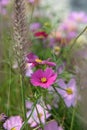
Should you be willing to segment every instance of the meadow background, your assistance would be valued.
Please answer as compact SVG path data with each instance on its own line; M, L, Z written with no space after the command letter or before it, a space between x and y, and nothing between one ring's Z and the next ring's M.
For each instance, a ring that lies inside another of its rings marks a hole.
M25 93L25 100L30 100L35 103L40 97L43 97L45 102L47 99L47 103L51 105L52 109L51 112L52 116L47 121L54 119L61 124L64 130L87 130L87 114L86 110L87 104L86 97L87 99L87 69L86 65L87 61L87 32L86 30L87 26L87 13L84 7L78 12L78 5L74 10L74 7L69 0L62 0L59 2L56 0L52 1L48 0L36 0L35 2L31 3L27 0L25 5L26 24L27 36L23 38L29 40L25 48L27 48L27 54L31 52L31 51L35 53L40 59L44 60L50 58L53 60L50 60L58 65L54 68L55 72L59 66L65 64L63 72L58 76L61 78L66 79L67 83L74 75L77 83L78 93L78 101L76 107L69 107L71 108L65 107L62 103L58 104L57 102L57 109L55 106L57 101L52 102L54 97L45 90L40 88L36 89L30 84L29 77L25 76L23 84L20 74L20 68L17 63L16 59L18 59L14 52L14 50L16 43L14 39L14 24L15 20L14 13L15 9L14 8L14 1L12 0L7 4L3 6L0 2L0 113L5 113L8 118L11 116L20 115L23 119L25 118L23 114L24 110L23 105L23 92ZM45 34L40 36L33 34L35 29L39 32L45 32ZM77 13L75 18L74 16L74 20L68 20L70 15L73 12ZM32 23L40 23L40 29L36 25L32 26ZM3 122L0 122L1 126L0 130L1 129L5 129L3 127ZM27 129L36 129L34 128L30 128L30 124ZM24 85L24 91L22 88ZM23 128L26 130L27 128ZM13 130L15 129L10 129ZM61 129L56 129L59 130Z

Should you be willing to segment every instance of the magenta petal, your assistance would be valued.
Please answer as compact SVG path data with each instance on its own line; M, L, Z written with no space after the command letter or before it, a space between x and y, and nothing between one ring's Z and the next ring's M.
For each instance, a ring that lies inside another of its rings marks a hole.
M56 80L57 74L55 73L54 72L51 68L48 68L45 70L44 71L40 69L35 72L31 75L31 80L30 78L31 83L35 86L39 86L45 88L47 88L51 86L54 82ZM46 82L42 82L41 79L42 78L46 78Z

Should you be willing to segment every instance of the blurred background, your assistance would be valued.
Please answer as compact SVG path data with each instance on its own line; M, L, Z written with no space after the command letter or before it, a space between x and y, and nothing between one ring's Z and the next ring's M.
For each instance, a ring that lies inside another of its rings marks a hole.
M87 21L85 22L84 18L85 19L87 20L87 0L45 0L36 0L32 2L33 1L26 0L26 14L28 19L28 23L29 23L29 19L33 13L33 17L37 18L39 17L43 18L41 17L49 18L53 27L56 29L65 21L70 14L70 13L75 12L77 13L74 18L78 20L79 22L75 25L78 26L78 35L87 25ZM4 105L1 104L3 104L2 97L4 97L9 94L6 91L4 95L3 96L3 92L5 91L6 85L7 83L8 85L8 76L10 76L6 70L9 66L8 60L11 54L10 52L13 50L11 50L11 46L13 43L13 32L12 28L13 24L13 9L14 11L13 4L13 0L9 0L5 1L6 0L0 0L0 107L1 105L3 106L2 109L4 108ZM72 57L70 58L74 59L76 68L76 75L79 82L78 84L79 84L78 86L81 91L80 92L81 95L80 100L81 106L80 104L80 109L81 113L79 117L84 123L85 130L87 130L87 114L86 110L87 106L87 99L86 101L87 95L87 36L86 38L87 33L86 33L81 36L82 37L78 40L77 44L79 44L79 46L77 50L76 51L76 47L74 47L72 53ZM73 25L71 23L70 27L72 28ZM34 8L32 8L32 5L34 5ZM6 102L6 99L3 101ZM4 85L4 89L3 91L3 87ZM76 34L75 36L77 36ZM8 67L7 65L8 63ZM79 23L81 24L78 24Z

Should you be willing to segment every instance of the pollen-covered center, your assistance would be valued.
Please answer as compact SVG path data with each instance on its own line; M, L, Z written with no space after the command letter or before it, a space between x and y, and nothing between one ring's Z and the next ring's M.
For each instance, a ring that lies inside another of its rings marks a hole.
M73 93L73 92L71 88L67 88L66 91L68 95L74 94Z
M54 49L54 51L60 51L60 47L59 46L55 46Z
M38 63L41 63L42 61L42 60L38 58L34 60Z
M46 77L42 77L44 78L41 78L41 82L43 83L47 82L47 78Z
M42 118L43 114L44 113L39 113L38 116L40 118Z
M16 127L14 127L10 130L17 130Z

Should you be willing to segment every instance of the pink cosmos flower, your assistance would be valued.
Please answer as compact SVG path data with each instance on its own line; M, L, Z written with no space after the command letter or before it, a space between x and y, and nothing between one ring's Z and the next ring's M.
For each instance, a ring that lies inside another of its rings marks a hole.
M47 107L50 111L51 108L48 104L46 108L45 104L41 105L40 104L36 104L36 106L33 111L32 115L28 121L28 122L32 128L33 127L34 127L40 124L40 121L41 119L41 123L45 124L46 119L47 119L52 115L48 112ZM32 106L33 106L32 102L27 101L26 105L29 110L27 113L27 117L29 117L32 111ZM40 120L38 119L40 118ZM37 112L37 110L38 110L38 111Z
M19 116L12 116L8 119L7 119L3 125L3 127L7 130L20 130L20 128L21 128L23 123L22 122L22 118Z
M38 69L37 71L32 74L31 79L32 80L30 80L33 85L35 86L39 86L44 88L48 88L49 87L55 82L57 75L51 68L45 68L47 69L43 71L42 69Z
M67 107L75 106L76 104L77 98L77 94L76 83L75 79L71 79L68 84L64 84L66 83L61 79L59 80L58 81L58 85L62 88L57 88L59 94L62 96Z
M53 120L51 121L47 124L44 126L44 130L64 130L61 125L60 127L57 122L54 120ZM41 130L43 129L38 129Z
M41 65L39 64L43 65L54 66L56 66L56 63L50 61L50 58L49 58L46 60L41 60L38 56L33 53L29 53L26 58L26 62L31 63L36 66L37 65Z

